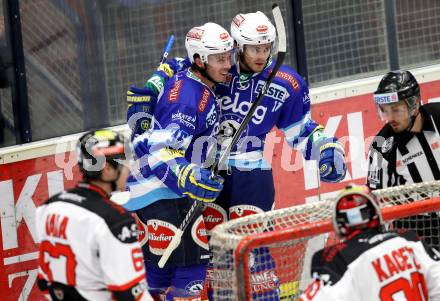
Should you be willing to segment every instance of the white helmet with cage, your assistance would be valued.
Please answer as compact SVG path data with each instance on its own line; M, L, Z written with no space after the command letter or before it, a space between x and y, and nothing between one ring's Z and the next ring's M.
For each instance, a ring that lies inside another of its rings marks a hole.
M193 63L195 54L199 55L203 63L208 63L208 55L213 54L217 54L226 52L231 51L234 47L234 43L232 38L229 34L226 29L215 23L208 22L201 26L194 27L187 33L185 41L185 45L189 59Z
M255 45L266 44L275 42L276 38L276 30L274 26L265 14L260 11L255 12L257 13L240 14L236 15L233 19L231 25L231 34L238 46L240 51L244 51L243 50L244 45Z

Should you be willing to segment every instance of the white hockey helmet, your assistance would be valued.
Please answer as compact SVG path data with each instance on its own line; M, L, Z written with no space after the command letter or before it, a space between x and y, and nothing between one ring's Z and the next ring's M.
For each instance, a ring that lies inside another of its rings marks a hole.
M208 63L208 55L213 54L223 53L232 50L234 47L234 43L232 38L229 34L226 29L215 23L208 22L201 26L194 27L187 33L185 41L185 45L189 59L193 63L195 54L199 55L203 63Z
M274 26L265 14L260 11L255 12L257 13L240 14L236 15L233 19L231 25L231 34L238 46L240 51L244 51L243 50L244 45L255 45L271 43L275 42L276 38L276 30Z
M370 228L379 228L384 224L378 199L370 190L367 186L350 184L339 193L334 204L332 218L333 226L335 231L341 238L349 235L355 230Z

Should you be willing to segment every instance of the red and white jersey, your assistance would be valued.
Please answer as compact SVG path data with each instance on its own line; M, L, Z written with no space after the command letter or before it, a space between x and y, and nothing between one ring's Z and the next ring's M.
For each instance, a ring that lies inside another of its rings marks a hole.
M76 188L63 192L51 198L36 210L36 224L39 247L39 278L49 284L60 283L75 289L84 299L96 301L119 300L152 300L146 285L143 255L137 240L137 227L133 217L121 207L110 201L107 194L98 187L87 184L81 184Z
M377 230L368 230L345 242L321 250L314 254L312 262L312 271L313 281L300 297L299 301L330 301L334 300L343 301L367 301L426 300L435 301L440 299L440 254L435 250L424 246L422 242L417 240L414 233L410 232L398 234L392 232L382 233Z

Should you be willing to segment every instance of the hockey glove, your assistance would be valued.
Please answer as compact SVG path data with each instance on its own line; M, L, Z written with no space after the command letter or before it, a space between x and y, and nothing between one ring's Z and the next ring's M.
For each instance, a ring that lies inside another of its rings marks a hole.
M170 78L174 76L175 73L179 72L188 68L191 64L188 58L185 59L181 58L173 58L160 65L159 67L153 74L146 82L144 86L152 91L157 96L165 84Z
M178 187L182 193L190 198L198 201L207 202L213 202L219 195L223 187L222 181L223 179L219 177L215 179L211 178L211 173L208 169L201 168L194 164L190 164L186 165L182 165L178 166L176 172L178 180Z
M319 163L320 179L325 182L335 183L340 181L344 179L346 172L345 153L343 148L336 138L325 138L320 141L316 144L319 146Z
M134 86L130 86L127 92L127 122L132 132L132 140L137 136L143 133L150 128L151 120L154 112L154 108L157 102L157 96L151 89L147 88L138 88Z

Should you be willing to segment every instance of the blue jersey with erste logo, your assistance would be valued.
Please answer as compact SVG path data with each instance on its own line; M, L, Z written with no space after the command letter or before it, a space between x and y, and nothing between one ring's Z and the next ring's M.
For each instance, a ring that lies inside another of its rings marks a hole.
M139 172L130 176L127 185L130 190L131 198L125 206L128 210L136 210L144 207L158 200L184 197L177 187L177 176L170 170L176 163L186 163L190 162L201 165L205 162L209 148L215 146L215 141L210 139L218 132L218 123L219 111L213 91L189 70L177 74L167 82L160 94L158 102L155 107L152 130L148 131L148 164L141 168Z
M297 147L302 139L307 139L318 125L311 119L309 91L306 82L292 69L286 66L282 66L277 73L241 137L242 143L238 143L231 154L229 164L235 166L243 164L263 164L262 153L266 136L274 126L282 130L288 143L293 147ZM231 67L228 83L217 85L216 92L221 108L219 141L226 144L238 128L263 87L276 62L270 62L261 73L256 73L241 81L236 67Z

